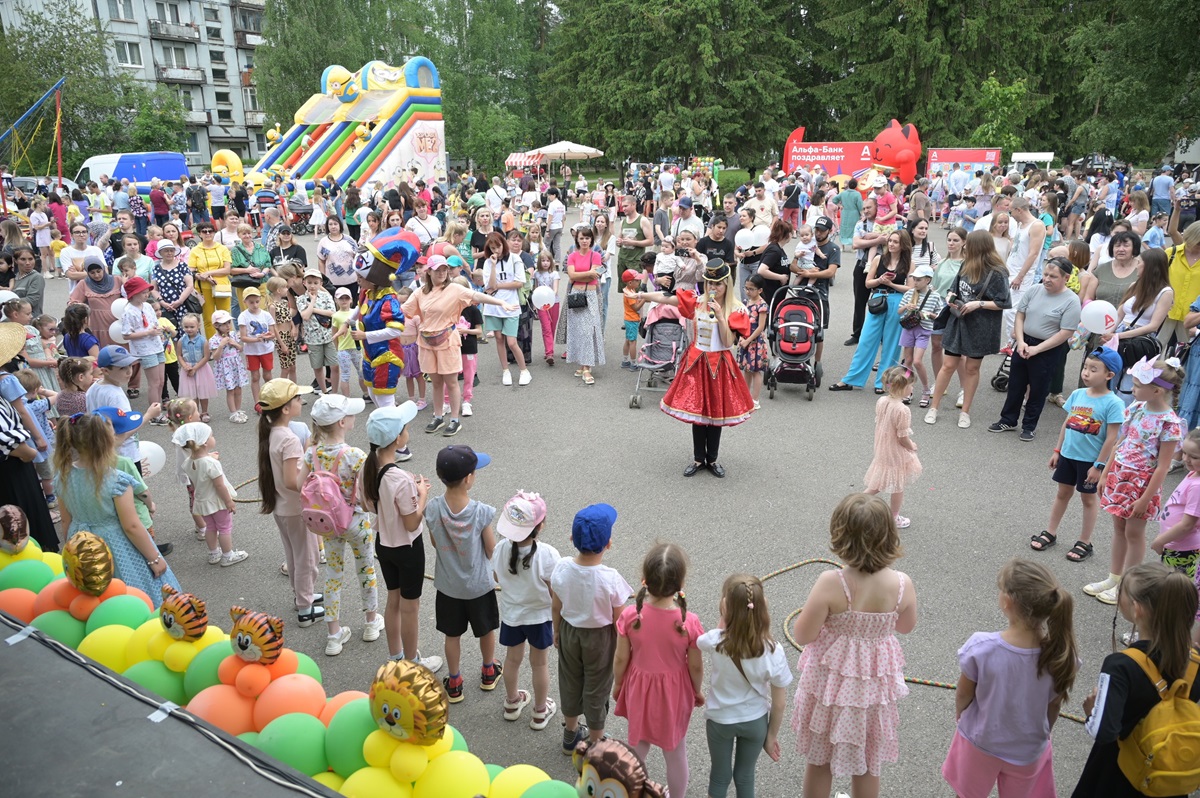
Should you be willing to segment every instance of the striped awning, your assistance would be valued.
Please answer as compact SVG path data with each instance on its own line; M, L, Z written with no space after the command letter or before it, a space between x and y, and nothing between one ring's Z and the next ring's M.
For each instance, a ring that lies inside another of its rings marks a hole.
M509 155L505 162L506 167L512 169L529 167L541 164L545 160L543 154L534 152L532 153L514 152Z

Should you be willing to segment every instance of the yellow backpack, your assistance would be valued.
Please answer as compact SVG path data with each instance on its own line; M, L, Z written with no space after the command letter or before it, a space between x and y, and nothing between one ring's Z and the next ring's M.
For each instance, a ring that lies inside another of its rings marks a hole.
M1136 726L1128 737L1119 741L1118 765L1133 787L1146 796L1172 796L1188 794L1200 787L1200 705L1190 699L1191 688L1200 667L1200 657L1193 649L1185 677L1167 685L1158 669L1145 653L1135 648L1128 648L1122 652L1139 665L1159 693L1161 699Z

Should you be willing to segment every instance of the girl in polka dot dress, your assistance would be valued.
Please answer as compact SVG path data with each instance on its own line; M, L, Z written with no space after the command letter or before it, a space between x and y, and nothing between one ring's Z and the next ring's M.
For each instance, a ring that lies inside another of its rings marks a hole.
M889 567L902 553L895 518L886 502L876 496L859 493L844 498L831 516L831 550L846 563L844 568L826 571L817 580L793 628L794 639L804 648L798 663L799 677L791 726L797 734L797 750L808 762L803 787L806 798L830 795L833 777L851 776L854 796L879 796L882 764L898 760L898 713L896 702L909 692L903 680L904 655L894 633L910 633L918 620L915 590L908 576Z

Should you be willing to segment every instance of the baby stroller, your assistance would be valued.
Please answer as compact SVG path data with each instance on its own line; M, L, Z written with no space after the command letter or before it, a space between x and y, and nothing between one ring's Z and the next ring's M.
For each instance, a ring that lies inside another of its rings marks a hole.
M1007 391L1011 366L1011 354L1007 353L1003 358L996 373L991 380L991 386L997 391L1002 393Z
M294 196L288 199L288 211L291 218L290 225L295 236L300 236L312 233L314 229L310 222L313 210L313 206L309 203L307 199L299 196Z
M673 379L684 348L685 327L676 307L658 304L651 312L645 327L645 343L640 347L638 359L633 364L637 374L634 391L629 401L629 407L634 410L641 407L641 389L665 393ZM643 387L643 374L646 382Z
M811 401L821 381L823 370L821 365L811 362L817 344L823 340L824 326L822 297L816 289L810 286L798 285L779 290L773 297L767 332L770 344L770 358L764 380L771 400L780 383L806 385L806 399Z

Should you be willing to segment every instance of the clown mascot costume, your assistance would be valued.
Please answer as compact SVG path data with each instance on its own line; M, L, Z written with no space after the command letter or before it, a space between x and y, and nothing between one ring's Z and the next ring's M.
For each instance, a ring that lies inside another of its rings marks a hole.
M362 377L369 387L372 400L379 407L395 405L395 392L403 371L403 348L399 338L404 329L404 319L393 281L403 284L413 279L412 271L420 255L419 242L413 233L397 228L390 228L376 235L359 255L356 267L361 302L352 319L352 336L363 345Z

